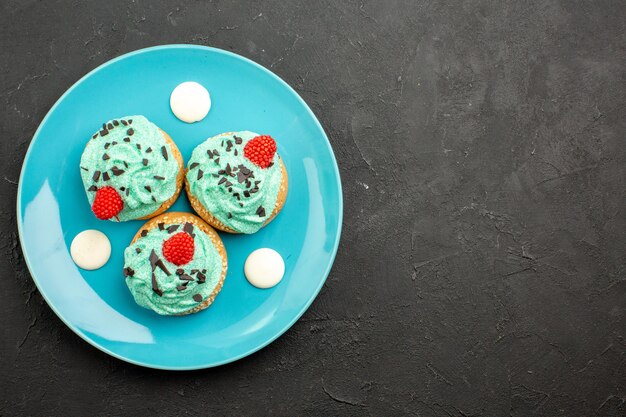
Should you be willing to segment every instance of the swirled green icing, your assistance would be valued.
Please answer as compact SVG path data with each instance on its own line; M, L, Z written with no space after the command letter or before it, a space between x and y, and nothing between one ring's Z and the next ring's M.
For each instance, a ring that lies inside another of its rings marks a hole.
M210 213L228 227L240 233L253 233L259 230L267 220L275 207L282 178L279 153L274 154L271 166L264 169L257 166L244 157L244 147L257 133L245 131L223 134L210 138L195 148L188 163L187 181L191 192Z
M179 171L179 166L170 147L158 127L143 116L128 116L120 119L115 119L103 124L103 128L92 136L81 157L80 163L82 180L90 205L93 203L97 189L106 186L115 187L124 203L123 210L112 221L125 221L140 218L153 213L176 192L176 178Z
M163 255L162 250L163 242L177 233L183 233L183 224L165 223L148 231L146 235L141 237L124 251L124 271L126 284L138 305L151 309L162 315L172 315L184 313L196 307L209 297L220 281L223 267L221 256L208 235L197 228L193 227L194 239L194 256L190 262L182 266L177 266L167 261ZM150 259L153 251L155 255L162 264L167 273ZM154 283L151 277L154 271Z

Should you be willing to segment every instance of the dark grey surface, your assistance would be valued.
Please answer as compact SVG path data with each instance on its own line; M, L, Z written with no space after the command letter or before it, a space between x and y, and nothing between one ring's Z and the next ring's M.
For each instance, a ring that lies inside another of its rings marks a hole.
M593 416L626 416L626 268L626 134L626 13L623 1L330 2L288 1L230 2L2 1L0 11L1 133L0 216L2 235L0 269L0 415L110 416L115 415L252 415ZM294 327L269 347L236 363L211 370L173 373L144 369L115 360L85 343L61 323L36 291L21 254L15 226L16 185L23 156L38 124L54 102L79 77L110 58L145 46L184 42L216 46L247 56L278 73L304 97L325 127L337 155L344 185L345 217L343 237L333 271L315 303Z

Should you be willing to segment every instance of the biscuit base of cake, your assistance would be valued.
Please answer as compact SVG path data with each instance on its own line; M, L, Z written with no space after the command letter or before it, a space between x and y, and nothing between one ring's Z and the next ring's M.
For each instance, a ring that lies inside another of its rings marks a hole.
M240 233L225 225L212 215L190 191L189 183L185 180L185 188L187 195L192 207L197 214L210 225L219 230L230 233L236 234ZM281 181L278 192L276 204L271 214L263 225L263 227L272 221L281 210L285 203L288 191L288 175L282 159L280 159L281 175Z
M222 288L227 271L228 264L226 251L222 241L217 233L213 228L200 218L190 213L178 212L169 212L153 218L143 225L136 234L130 244L135 243L141 236L142 230L149 230L157 228L159 223L176 223L181 224L188 223L192 224L208 235L211 241L217 249L222 261L222 271L219 282L208 298L194 308L175 315L186 315L198 312L210 306Z
M154 212L144 217L138 218L138 220L147 220L163 213L169 209L179 197L180 192L181 192L185 174L184 163L182 156L177 146L168 134L159 128L159 130L163 135L172 152L172 153L178 164L179 170L176 179L176 189L171 198L167 200Z

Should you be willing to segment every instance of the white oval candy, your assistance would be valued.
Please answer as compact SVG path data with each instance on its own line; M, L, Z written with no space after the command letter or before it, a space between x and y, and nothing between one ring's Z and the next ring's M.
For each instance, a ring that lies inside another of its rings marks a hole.
M208 113L211 107L211 99L208 91L203 86L196 82L189 81L179 84L173 91L170 97L170 104L172 111L176 117L185 122L192 123L202 120Z
M73 260L80 268L87 270L94 270L100 268L109 260L111 252L111 245L109 240L105 234L97 230L90 229L80 232L73 240L70 247L70 253Z
M247 279L251 284L258 288L269 288L278 284L283 277L285 270L285 264L280 254L274 250L269 248L262 248L254 251L248 256L244 266L244 272Z

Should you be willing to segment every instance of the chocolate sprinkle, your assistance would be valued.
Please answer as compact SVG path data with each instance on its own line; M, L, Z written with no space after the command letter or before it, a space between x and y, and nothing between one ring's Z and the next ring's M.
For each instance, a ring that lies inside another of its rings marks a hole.
M145 159L145 157L142 161L143 165L146 166L148 165L148 159Z
M167 150L165 146L162 146L161 151L161 152L163 156L166 161L168 160L168 155Z
M149 259L151 265L152 273L151 277L152 285L152 289L157 295L162 296L163 292L159 289L158 284L156 278L155 271L158 262L161 262L154 250L152 250Z
M142 252L141 248L138 247L135 249L137 254L141 253Z
M260 216L258 217L265 217L266 213L264 208L263 206L259 206L257 210L256 209L256 214Z
M92 138L93 139L97 138L98 137L98 133L97 133L93 135Z
M165 180L165 177L160 176L156 175L153 178L157 180Z
M239 145L240 144L241 144L243 140L242 139L242 138L237 136L233 136L235 140L235 143Z
M193 295L193 300L197 302L201 302L202 300L202 296L200 294L197 294Z
M143 237L147 236L148 232L148 230L145 230L145 229L141 231L141 236Z
M179 225L173 225L171 226L166 229L170 234L176 231L179 227Z
M193 169L197 167L200 164L196 162L195 162L191 164L189 169Z
M95 171L93 177L93 181L96 182L99 180L101 173L100 171Z
M127 122L125 120L121 120L122 125L127 126Z
M148 192L152 192L151 187L148 185L144 186L144 187Z
M164 224L165 223L162 222L158 223L158 229L162 231L163 229L164 231Z
M152 152L152 148L150 147L146 149L146 153L151 153Z
M200 180L203 176L203 172L202 170L198 170L197 179L198 180Z
M209 159L212 159L213 157L213 152L212 154L211 150L207 150L207 153L209 157Z
M104 129L102 130L100 130L99 133L101 136L104 136L108 134L109 133L108 130Z
M108 154L104 153L103 156L103 160L105 160L105 161L111 158L110 157Z
M113 125L110 123L108 123L107 126L108 129L111 130L113 129Z
M234 156L238 156L238 151L236 148L234 151Z
M89 187L88 190L89 191L96 191L99 189L94 185L93 185Z
M156 202L156 198L153 196L151 197L153 202Z
M126 189L126 193L125 191L126 196L129 196L130 190L130 188Z
M127 131L127 133L130 137L131 136L134 134L134 130L131 128L130 127Z
M125 142L130 142L130 138L128 137L126 137L122 140Z
M231 211L230 213L229 211L227 215L228 219L231 219L232 217Z
M113 120L113 124L114 126L118 126L119 124L120 123L116 120Z
M109 176L108 172L104 172L102 177L103 179L103 181L108 181L110 180L110 176Z
M124 173L125 171L120 169L115 166L111 168L113 175L118 176Z

